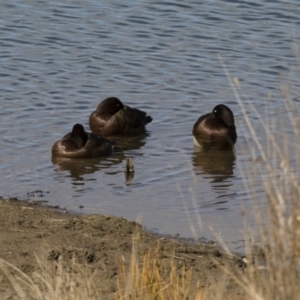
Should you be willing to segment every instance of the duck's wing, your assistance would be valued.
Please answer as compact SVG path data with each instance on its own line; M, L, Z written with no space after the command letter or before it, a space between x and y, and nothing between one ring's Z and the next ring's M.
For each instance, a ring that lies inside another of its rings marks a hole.
M137 128L143 126L144 128L144 126L152 121L152 117L147 115L147 113L141 110L127 106L125 105L123 110L121 110L116 114L118 118L123 119L124 124L126 124L131 127L133 128Z
M86 145L81 149L85 151L87 157L97 157L107 155L111 153L112 153L114 142L103 137L92 133L88 133L88 140L86 144Z
M206 131L204 123L205 123L204 121L211 116L211 113L207 113L209 114L202 115L196 122L193 127L193 131L192 132L195 137L200 136L201 136L202 132L204 132Z

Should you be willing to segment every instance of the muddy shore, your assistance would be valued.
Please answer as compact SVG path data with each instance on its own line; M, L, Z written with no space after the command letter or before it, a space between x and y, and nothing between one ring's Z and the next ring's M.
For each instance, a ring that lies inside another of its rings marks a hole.
M192 270L192 276L189 283L194 287L218 289L221 283L225 294L234 295L238 298L244 294L242 288L234 281L229 273L238 274L244 274L244 266L240 261L238 257L226 254L214 243L192 243L178 238L165 237L143 230L140 224L119 217L102 215L77 215L47 207L13 199L7 200L0 199L0 258L4 261L14 265L30 278L34 278L35 274L41 271L41 261L47 264L49 272L55 276L58 261L63 262L63 267L71 273L74 268L74 262L87 274L98 273L94 276L95 284L102 299L114 299L117 288L116 282L120 274L120 264L129 266L133 251L132 247L134 239L138 248L136 252L140 257L155 248L159 250L160 259L168 259L172 257L179 270L184 266L186 270ZM0 268L0 299L18 299L16 291L6 274ZM10 270L14 277L18 273L14 270ZM224 267L228 268L229 272L224 272Z

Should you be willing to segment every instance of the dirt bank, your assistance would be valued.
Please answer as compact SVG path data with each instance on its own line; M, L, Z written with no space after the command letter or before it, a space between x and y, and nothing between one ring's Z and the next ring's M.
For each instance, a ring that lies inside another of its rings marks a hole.
M64 269L70 273L78 271L78 266L83 274L97 274L93 279L98 293L105 299L114 299L117 288L116 281L120 276L120 265L129 266L132 255L132 245L135 240L137 247L136 251L137 256L141 257L152 249L158 249L156 253L161 260L169 260L173 258L178 270L184 266L185 270L192 270L189 281L194 291L198 281L198 287L206 288L211 287L219 288L221 284L224 289L223 293L240 297L244 292L221 267L225 266L235 274L243 273L243 268L237 257L229 256L221 251L213 244L194 244L178 239L160 236L156 234L142 230L141 226L135 222L112 216L98 215L74 215L54 209L21 201L0 199L0 258L12 264L18 268L30 278L36 278L36 274L43 271L43 266L47 265L47 274L55 277L58 262L62 263ZM9 267L0 269L0 299L18 299L16 289L12 281L19 276L17 271ZM7 270L14 275L10 278L7 274Z

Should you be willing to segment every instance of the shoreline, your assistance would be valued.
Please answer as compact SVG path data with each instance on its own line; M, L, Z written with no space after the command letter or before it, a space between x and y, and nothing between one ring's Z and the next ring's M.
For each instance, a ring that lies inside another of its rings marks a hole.
M226 282L226 291L240 295L245 294L243 290L220 266L226 266L234 273L244 272L244 266L238 256L228 254L223 251L213 242L204 243L200 242L195 242L190 239L162 235L143 229L141 225L136 222L127 220L121 217L109 216L97 214L77 214L59 209L15 199L6 200L0 199L0 227L1 233L0 256L2 260L15 266L30 278L34 278L41 269L40 262L45 262L51 271L59 262L63 264L63 269L71 269L75 261L81 271L85 270L88 278L90 273L97 272L96 284L100 290L101 297L105 299L115 299L115 294L117 290L116 280L120 279L120 264L122 263L129 267L132 260L132 254L136 253L138 259L142 259L143 255L150 252L158 247L159 256L173 258L178 268L184 264L186 270L191 270L192 275L190 282L192 288L197 286L214 288L218 289L217 282ZM2 299L17 294L11 283L2 273L0 269L0 280L1 284L0 295Z

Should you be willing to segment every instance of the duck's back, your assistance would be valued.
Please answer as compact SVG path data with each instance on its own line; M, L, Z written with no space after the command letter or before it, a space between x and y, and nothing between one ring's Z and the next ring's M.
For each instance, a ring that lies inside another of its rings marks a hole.
M85 151L85 155L89 157L95 157L104 156L112 153L114 142L111 141L103 137L96 135L92 133L88 133L88 140L85 146L84 145Z

